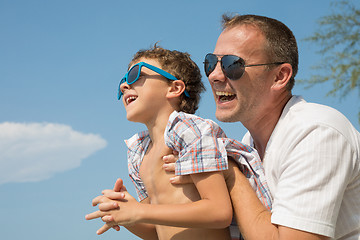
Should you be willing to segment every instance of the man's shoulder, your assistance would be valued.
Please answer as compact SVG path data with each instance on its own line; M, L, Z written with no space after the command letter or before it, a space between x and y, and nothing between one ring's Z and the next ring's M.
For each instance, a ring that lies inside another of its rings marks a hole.
M332 128L341 132L345 130L344 128L352 128L352 124L350 122L342 113L335 109L331 107L324 105L305 101L302 97L298 96L293 96L292 98L285 107L281 116L279 120L278 124L285 125L288 127L293 128L301 129L302 128L310 128L320 126Z
M301 96L293 96L288 102L284 108L282 113L271 135L270 141L274 141L275 139L282 142L287 142L291 138L309 133L311 131L322 131L325 129L332 131L335 133L343 135L346 139L357 142L360 138L360 134L359 133L345 116L337 110L331 107L324 105L305 101ZM243 142L252 145L252 139L249 132L244 135Z
M325 131L337 135L342 136L353 144L357 144L360 140L360 134L343 114L331 107L321 104L306 102L302 97L294 96L285 107L277 125L276 126L272 135L272 140L286 139L299 137L308 135L310 132L314 133L317 131L320 135Z

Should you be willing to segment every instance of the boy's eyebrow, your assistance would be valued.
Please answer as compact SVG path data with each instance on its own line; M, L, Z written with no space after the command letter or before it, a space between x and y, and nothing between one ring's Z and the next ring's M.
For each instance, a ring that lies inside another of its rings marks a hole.
M166 77L165 77L160 74L154 72L152 73L145 73L142 71L141 71L139 76L147 77L158 78L162 78L160 79L165 78L166 80Z
M159 77L165 77L160 74L150 69L146 68L146 70L144 70L148 72L144 72L143 70L145 69L143 67L140 72L140 76L144 76L155 77L161 76Z

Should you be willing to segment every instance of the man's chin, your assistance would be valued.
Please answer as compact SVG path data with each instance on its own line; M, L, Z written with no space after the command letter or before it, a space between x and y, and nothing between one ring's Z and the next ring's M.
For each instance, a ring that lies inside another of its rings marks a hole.
M215 114L216 119L222 122L236 122L238 121L234 115L230 113L227 114L227 113L217 111Z

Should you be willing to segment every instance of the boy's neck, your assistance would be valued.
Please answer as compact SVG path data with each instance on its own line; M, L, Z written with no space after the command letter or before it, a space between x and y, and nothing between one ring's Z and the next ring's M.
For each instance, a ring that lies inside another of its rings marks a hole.
M159 112L155 118L154 118L152 122L149 122L144 125L146 125L149 132L149 135L153 145L157 145L159 143L164 143L164 134L167 124L169 118L174 109L171 109L171 110L160 113Z

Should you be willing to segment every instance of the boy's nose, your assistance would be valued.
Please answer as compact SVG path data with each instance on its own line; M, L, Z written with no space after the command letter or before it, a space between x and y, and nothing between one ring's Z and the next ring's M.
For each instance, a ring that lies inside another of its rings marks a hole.
M130 89L131 88L129 84L126 82L125 82L121 84L120 87L121 92L124 93L124 91Z

